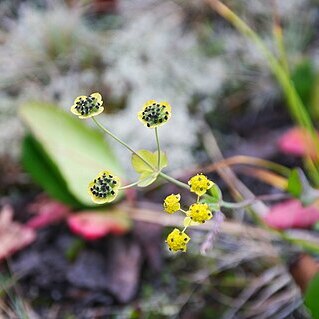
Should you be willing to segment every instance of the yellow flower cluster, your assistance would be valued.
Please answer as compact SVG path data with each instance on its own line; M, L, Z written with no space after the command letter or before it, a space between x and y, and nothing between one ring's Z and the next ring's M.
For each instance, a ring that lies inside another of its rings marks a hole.
M163 204L164 209L167 213L172 214L178 211L183 212L186 216L184 220L184 229L180 230L176 228L167 236L166 242L170 250L175 252L180 251L186 252L187 246L188 241L189 243L190 238L185 232L188 226L200 224L204 223L212 218L213 214L209 208L208 204L199 202L201 196L215 184L208 179L204 174L198 174L190 179L188 183L190 186L190 191L195 193L198 195L197 202L193 203L186 211L181 208L180 201L181 197L180 194L172 194L166 197Z
M190 191L195 193L199 196L201 196L205 194L214 184L213 182L208 179L205 175L201 174L198 174L194 176L188 181L188 185L190 186Z
M199 223L204 223L212 218L213 215L209 209L208 205L204 203L193 203L189 208L189 209L186 214L192 221Z
M174 213L180 210L181 206L180 205L180 198L181 198L180 194L171 194L165 198L163 205L165 211L170 214Z
M174 251L181 251L186 252L187 248L187 244L190 240L190 238L186 233L179 230L180 229L175 228L168 236L166 240L166 242L169 248L169 250Z

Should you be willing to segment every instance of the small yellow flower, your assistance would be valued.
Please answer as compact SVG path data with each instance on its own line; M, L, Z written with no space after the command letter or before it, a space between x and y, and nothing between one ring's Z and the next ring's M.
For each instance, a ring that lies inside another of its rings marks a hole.
M170 250L175 252L180 251L186 252L187 248L187 243L189 242L190 238L186 233L179 230L180 229L175 228L167 237L166 242Z
M85 119L90 117L95 116L103 112L104 108L102 105L103 103L101 95L98 93L94 93L88 96L81 96L77 97L74 101L74 103L71 108L71 112L76 115L81 119Z
M204 222L212 218L213 215L209 209L209 207L207 204L197 203L193 203L189 208L187 215L192 221L200 223L206 223Z
M118 193L120 186L120 179L116 176L115 176L109 171L101 171L98 175L93 181L89 183L88 188L88 192L93 202L98 204L102 204L106 203L111 202L115 199Z
M164 124L170 119L171 115L171 107L169 103L165 102L158 102L154 100L149 100L144 104L142 109L138 114L138 119L146 126L150 128L154 128Z
M164 201L163 206L165 211L170 214L177 212L181 207L179 202L181 197L180 194L172 194L168 196L167 196Z
M194 176L188 181L188 185L190 186L190 191L195 193L199 196L201 196L205 194L207 190L211 188L214 184L213 182L208 179L205 175L201 174L198 174Z

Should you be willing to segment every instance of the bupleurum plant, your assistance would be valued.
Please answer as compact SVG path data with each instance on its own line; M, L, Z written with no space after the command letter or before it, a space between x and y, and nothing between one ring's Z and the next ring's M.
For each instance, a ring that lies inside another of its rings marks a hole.
M121 185L120 178L107 169L99 173L88 185L88 192L93 202L97 204L103 204L111 202L115 199L120 191L134 186L145 187L155 182L157 178L161 178L178 186L188 190L196 196L193 203L187 208L183 209L180 202L181 198L180 194L172 194L167 196L164 200L163 205L164 211L170 214L180 212L185 215L183 229L176 228L167 236L166 243L169 249L174 252L180 251L186 252L190 236L186 233L187 227L195 225L199 225L213 218L215 212L220 212L221 207L230 207L232 203L228 203L222 200L222 195L218 186L204 175L200 173L190 178L187 184L172 177L166 174L162 171L168 164L167 158L164 152L160 148L158 128L166 123L171 118L172 112L171 105L167 102L151 100L147 101L137 115L138 119L149 129L154 129L157 151L153 152L146 150L135 151L127 144L101 124L95 117L104 111L102 96L98 93L93 93L88 96L80 96L75 99L70 111L81 119L92 118L96 125L106 133L130 151L132 155L131 163L134 169L140 176L137 181L128 185Z

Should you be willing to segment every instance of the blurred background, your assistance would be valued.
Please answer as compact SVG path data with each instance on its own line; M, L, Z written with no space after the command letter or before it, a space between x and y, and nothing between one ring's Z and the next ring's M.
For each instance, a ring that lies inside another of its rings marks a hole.
M39 1L1 0L0 5L0 237L0 318L224 318L270 319L291 318L319 318L319 312L310 314L303 302L303 293L318 270L319 240L319 210L316 205L306 214L301 206L286 207L266 223L275 231L256 226L255 215L264 218L274 204L259 202L249 210L224 211L226 220L215 234L213 246L204 257L199 248L213 225L191 231L193 242L187 254L171 255L164 246L165 235L181 220L163 214L161 205L163 198L173 192L182 192L173 185L157 185L127 192L122 200L101 212L80 199L75 189L82 187L80 173L63 160L73 152L77 159L95 154L91 146L79 148L72 136L83 134L86 143L107 150L99 159L101 163L109 161L126 181L138 178L130 166L130 156L122 146L97 134L91 121L75 125L67 114L76 96L101 92L106 108L99 118L104 125L134 148L155 150L154 133L140 124L136 115L148 99L169 101L173 110L172 118L160 131L161 146L169 158L168 172L186 181L193 171L206 170L221 188L226 199L233 200L266 194L276 194L282 182L277 175L265 175L256 169L209 168L215 162L239 155L247 156L234 161L238 164L257 163L256 158L268 160L290 168L302 166L314 190L319 186L317 174L318 152L311 156L304 134L295 128L300 123L289 107L287 98L261 50L215 11L210 0L143 0ZM317 0L223 0L226 4L251 27L284 67L315 129L319 116L319 9ZM311 244L300 246L296 241L310 240ZM191 201L190 195L184 194L186 204ZM289 233L295 240L283 240ZM83 171L91 172L92 167L83 167ZM121 225L120 235L113 230ZM96 225L106 225L102 232ZM293 219L285 220L291 211Z

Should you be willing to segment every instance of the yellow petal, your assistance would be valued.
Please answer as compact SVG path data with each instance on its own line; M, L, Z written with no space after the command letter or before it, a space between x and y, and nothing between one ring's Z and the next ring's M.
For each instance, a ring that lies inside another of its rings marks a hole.
M104 111L104 107L101 106L96 112L92 112L91 114L83 115L79 115L79 118L82 119L86 119L91 117L96 116L100 114ZM78 115L77 113L76 115Z
M101 94L97 92L90 94L90 96L95 98L97 101L97 102L102 104L103 103Z

